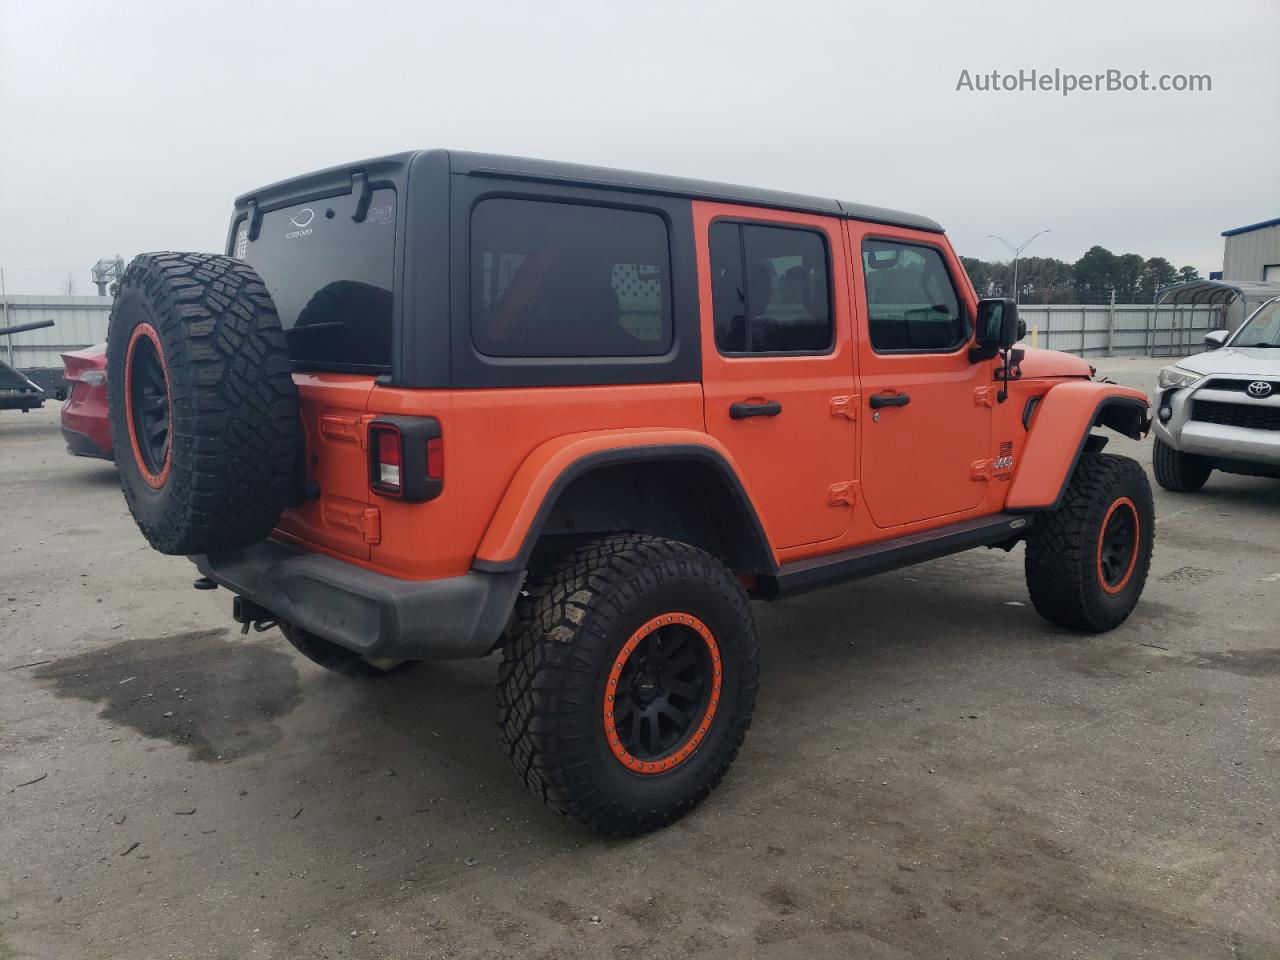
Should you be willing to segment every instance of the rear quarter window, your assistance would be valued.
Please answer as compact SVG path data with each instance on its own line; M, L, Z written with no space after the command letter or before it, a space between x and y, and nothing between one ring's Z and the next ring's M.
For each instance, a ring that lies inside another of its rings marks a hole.
M580 203L494 198L477 203L471 215L471 337L477 352L494 357L560 358L661 356L670 351L673 342L669 242L666 222L657 214Z
M332 197L264 213L257 239L249 241L247 222L238 227L232 253L255 267L275 302L295 366L314 369L387 371L391 365L394 260L397 199L394 189L373 190L364 219L355 221L356 199L354 195Z

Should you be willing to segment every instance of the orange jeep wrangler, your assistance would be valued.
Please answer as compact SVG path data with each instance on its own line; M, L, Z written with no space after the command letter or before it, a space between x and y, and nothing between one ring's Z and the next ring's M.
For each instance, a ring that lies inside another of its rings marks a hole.
M303 655L340 673L378 673L406 661L502 654L497 697L502 744L522 779L545 802L609 835L632 835L669 823L695 806L727 772L750 723L757 688L758 646L748 599L772 599L977 547L1026 546L1026 579L1035 608L1052 623L1085 631L1108 631L1128 617L1145 585L1152 549L1153 501L1144 472L1134 460L1103 454L1102 426L1139 439L1150 426L1144 393L1093 379L1089 365L1069 355L1014 347L1022 332L1011 299L978 299L940 226L926 217L815 197L557 163L431 149L337 167L261 188L237 199L224 255L156 252L133 260L114 303L108 345L111 421L124 492L139 527L158 551L192 556L203 588L228 588L238 623L278 628Z

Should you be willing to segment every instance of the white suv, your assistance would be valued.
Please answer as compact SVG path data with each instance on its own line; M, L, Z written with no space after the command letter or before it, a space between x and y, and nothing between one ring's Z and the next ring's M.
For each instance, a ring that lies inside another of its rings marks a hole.
M1186 358L1160 370L1155 402L1153 471L1160 485L1172 491L1193 492L1203 487L1212 470L1280 478L1280 296L1261 305L1232 336L1226 330L1213 331L1204 338L1209 351Z

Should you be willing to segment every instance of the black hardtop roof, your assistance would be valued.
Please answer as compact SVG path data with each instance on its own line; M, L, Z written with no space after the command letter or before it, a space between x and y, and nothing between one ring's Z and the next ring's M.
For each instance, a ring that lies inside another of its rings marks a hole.
M578 164L463 151L439 151L448 155L450 173L470 176L521 179L733 203L841 217L940 233L945 231L936 221L924 216L881 207L814 196L686 178ZM363 170L371 181L395 171L403 171L421 151L413 151L337 166L271 184L245 194L235 200L238 208L254 200L266 208L286 198L315 195L320 191L338 187L354 173Z

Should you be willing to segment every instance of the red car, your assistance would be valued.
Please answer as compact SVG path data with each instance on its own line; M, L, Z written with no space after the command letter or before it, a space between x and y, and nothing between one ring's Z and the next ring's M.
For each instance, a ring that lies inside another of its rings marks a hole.
M70 454L114 460L108 417L106 378L106 345L104 343L61 354L64 364L64 377L68 381L69 391L61 413L62 432Z

